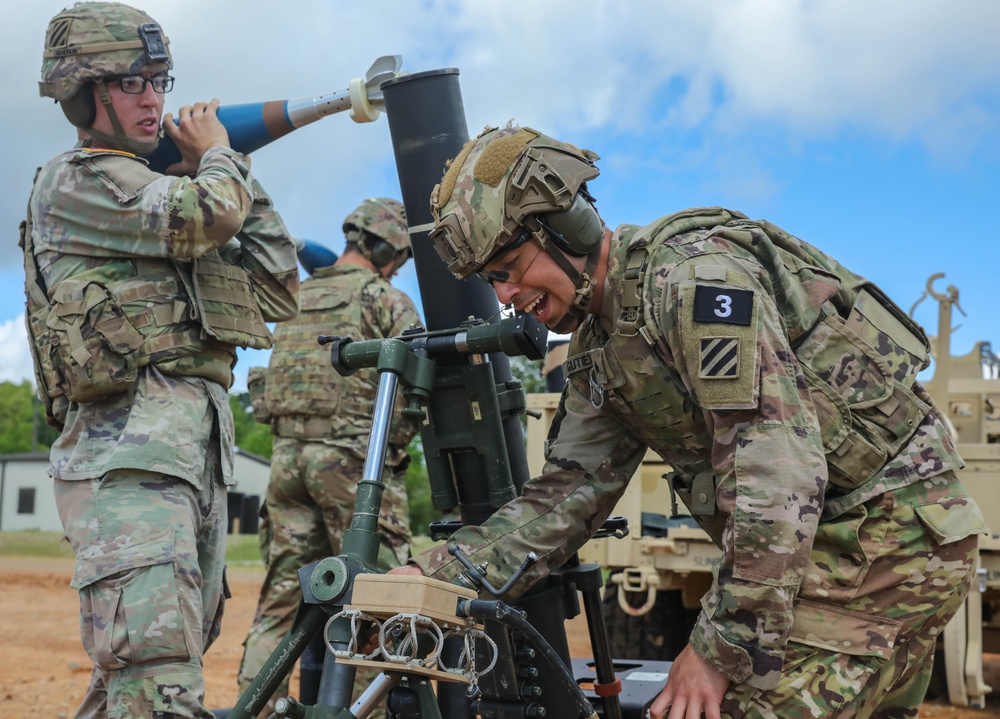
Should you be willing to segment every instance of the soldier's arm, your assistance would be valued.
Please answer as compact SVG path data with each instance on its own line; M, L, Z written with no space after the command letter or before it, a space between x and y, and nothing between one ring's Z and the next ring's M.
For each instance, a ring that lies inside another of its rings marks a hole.
M373 282L364 287L365 298L363 311L368 313L367 321L371 328L372 337L393 337L401 334L412 325L420 321L419 315L411 298L402 291L388 286L388 279L384 282Z
M668 277L657 321L680 375L713 435L712 459L718 510L728 515L716 579L703 601L704 609L691 636L692 648L730 679L764 689L776 684L792 622L792 606L808 561L822 506L827 470L819 428L805 379L786 337L775 303L759 282L752 266L722 254L681 263ZM695 272L690 265L706 263L726 272ZM721 352L730 352L731 363L719 363ZM745 313L749 325L732 315ZM709 292L698 292L698 284L711 288ZM715 279L698 282L697 275Z
M41 242L35 251L92 257L164 257L187 259L198 257L223 246L239 232L251 209L252 199L248 159L230 148L215 147L206 152L195 177L170 177L151 171L139 160L119 153L76 151L63 163L47 166L36 186L35 204L40 221L59 226L51 232L39 232L40 239L51 238L49 244Z
M273 206L272 200L255 178L251 178L252 200L251 209L235 239L238 243L230 243L221 254L227 261L241 265L250 277L250 284L265 321L282 321L295 317L298 312L299 275L295 247L290 235L282 219Z
M389 336L397 336L415 324L420 323L420 318L416 308L412 300L407 295L402 294L401 301L397 303L392 312L392 324Z
M618 421L599 413L585 397L568 387L564 394L565 411L557 437L552 441L542 474L525 483L521 496L507 504L479 526L462 528L451 537L475 565L488 561L490 582L499 587L512 575L529 552L535 552L540 559L527 573L526 578L511 590L511 599L522 593L533 583L559 567L599 529L610 514L645 452L645 445L629 435ZM415 557L413 563L435 578L451 581L462 571L461 565L440 546Z
M251 184L249 158L227 147L217 146L210 149L202 156L197 174L192 177L178 177L162 176L142 192L138 209L150 218L151 230L162 242L162 247L153 247L153 243L132 249L138 255L194 258L221 247L239 232L252 209L253 195Z

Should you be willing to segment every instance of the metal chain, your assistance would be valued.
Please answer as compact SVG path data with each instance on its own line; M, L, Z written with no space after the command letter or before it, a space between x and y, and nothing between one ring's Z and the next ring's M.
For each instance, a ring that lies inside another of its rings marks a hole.
M362 622L371 622L377 626L381 634L383 623L375 617L360 610L349 610L345 609L331 616L325 626L323 634L324 643L328 651L337 657L350 658L358 655L358 637ZM329 638L329 629L336 619L349 617L351 621L351 637L346 650L338 650L334 648ZM361 657L366 660L374 659L380 652L379 648Z
M422 615L411 613L400 613L385 621L379 633L379 645L383 657L389 662L413 664L419 664L425 667L432 667L438 662L438 658L443 647L444 636L441 629L433 619ZM387 634L397 627L403 627L409 624L409 633L400 641L395 654L386 644ZM435 642L434 650L421 660L417 656L419 634L432 635ZM410 649L409 654L403 653Z
M451 628L445 631L430 617L413 613L399 613L383 621L363 611L345 609L331 616L326 624L323 637L327 650L335 656L343 658L358 658L359 636L363 622L370 622L378 627L378 647L370 653L360 656L365 660L370 660L380 655L389 663L431 668L437 665L442 671L463 676L469 680L468 696L473 697L479 694L478 679L493 669L497 662L499 652L496 643L483 631L472 626ZM341 618L350 618L351 637L345 650L336 650L329 639L329 631L333 622ZM447 667L440 658L445 639L453 636L462 637L463 647L456 667ZM487 644L492 656L488 666L480 672L476 670L475 639L483 639ZM434 649L423 658L417 657L419 635L429 636L434 642ZM405 635L394 650L389 643L389 633L398 629L405 631Z
M496 643L484 632L474 627L456 629L448 632L447 636L461 636L463 640L463 649L458 658L458 665L454 667L446 667L443 662L439 662L440 668L447 672L461 675L469 679L470 683L467 694L470 698L479 695L478 678L486 674L493 669L497 662L499 652ZM481 671L477 671L475 666L476 662L475 639L483 639L489 647L492 654L491 660L486 668Z

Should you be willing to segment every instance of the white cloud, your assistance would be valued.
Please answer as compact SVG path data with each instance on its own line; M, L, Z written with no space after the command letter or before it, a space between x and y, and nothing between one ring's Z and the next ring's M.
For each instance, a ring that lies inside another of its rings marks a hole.
M171 40L178 81L167 108L217 95L225 103L317 95L346 88L380 54L402 54L405 72L458 66L470 132L513 118L557 135L614 134L652 145L681 128L724 133L733 142L752 145L760 128L789 137L787 141L850 130L896 140L915 139L945 158L991 147L1000 124L1000 44L993 42L992 29L1000 25L1000 3L966 0L943 3L854 0L677 0L669 3L556 0L486 3L475 0L430 0L426 2L288 1L278 11L272 0L248 0L235 12L231 4L173 0L145 0L139 4L163 24ZM361 127L341 115L282 139L281 150L261 151L254 164L296 234L339 242L338 223L361 195L375 190L397 194L385 120ZM9 85L0 97L0 122L19 140L4 150L9 190L0 200L0 217L11 227L22 214L33 168L72 142L72 131L58 110L35 94L41 44L48 18L66 4L63 0L13 4L0 51ZM18 255L9 243L0 250L0 266L15 264Z
M318 95L343 89L381 54L402 54L404 72L458 67L469 132L513 118L560 137L593 146L603 157L604 171L630 166L629 186L618 189L650 220L663 210L664 182L700 167L706 176L697 188L704 202L738 184L744 197L757 198L780 191L767 152L777 144L791 148L848 134L879 142L907 144L958 167L979 153L995 158L1000 142L1000 45L992 38L1000 22L1000 3L983 0L916 2L909 0L632 0L509 0L500 4L473 0L372 0L362 3L345 0L247 0L240 4L186 0L135 0L162 24L170 38L178 80L167 109L216 95L226 104ZM362 195L399 194L386 120L363 126L339 115L298 131L254 155L254 167L293 233L342 248L340 223ZM5 147L5 192L0 195L0 226L14 228L22 218L34 168L73 143L73 131L56 107L36 95L41 46L47 21L70 0L11 3L0 31L0 61L5 69L5 92L0 95L0 122L12 140ZM0 271L20 273L20 255L13 242L0 243ZM612 190L601 188L606 208Z
M17 384L27 380L34 383L34 376L33 369L24 321L23 314L14 319L0 323L0 380Z

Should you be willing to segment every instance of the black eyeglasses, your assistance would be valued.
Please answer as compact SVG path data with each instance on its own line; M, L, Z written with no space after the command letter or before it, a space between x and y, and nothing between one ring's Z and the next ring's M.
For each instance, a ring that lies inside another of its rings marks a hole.
M500 248L482 265L482 269L476 273L477 277L493 287L494 282L510 282L510 272L501 270L486 271L485 268L509 253L519 248L531 239L533 235L530 230L526 229L514 241Z
M127 94L142 94L145 90L147 83L152 85L154 92L161 94L171 92L174 81L174 77L164 74L159 74L149 78L139 75L129 75L111 78L108 78L108 81L118 82L122 91Z

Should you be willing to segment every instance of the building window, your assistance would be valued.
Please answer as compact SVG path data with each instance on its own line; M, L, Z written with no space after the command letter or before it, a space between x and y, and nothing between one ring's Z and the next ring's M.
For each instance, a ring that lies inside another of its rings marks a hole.
M35 488L19 488L18 494L17 514L35 514Z

